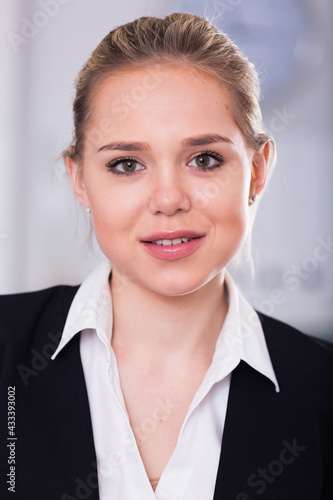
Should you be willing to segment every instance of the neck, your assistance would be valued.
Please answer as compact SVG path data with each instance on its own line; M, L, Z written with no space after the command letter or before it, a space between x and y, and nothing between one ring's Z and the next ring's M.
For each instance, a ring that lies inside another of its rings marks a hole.
M185 295L169 297L158 294L130 280L126 280L126 286L116 286L120 279L124 284L124 276L118 276L117 270L112 270L111 290L113 302L113 325L112 344L116 353L130 357L132 353L135 359L144 359L146 364L151 367L178 361L183 367L186 360L191 361L199 360L210 363L214 351L217 338L225 318L228 307L224 287L224 274L220 274L196 291Z

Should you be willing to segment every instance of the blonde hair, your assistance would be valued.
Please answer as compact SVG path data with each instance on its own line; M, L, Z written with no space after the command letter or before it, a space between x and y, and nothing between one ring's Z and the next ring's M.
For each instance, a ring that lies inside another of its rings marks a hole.
M74 135L71 147L64 151L63 156L68 156L78 161L83 157L85 133L89 125L92 100L99 84L113 73L131 68L164 62L182 62L216 77L231 96L234 118L245 139L248 146L256 152L269 140L271 148L269 167L273 166L275 158L275 147L273 139L263 132L262 117L259 105L260 91L258 75L254 67L229 37L219 30L206 19L187 13L174 13L162 19L153 17L143 17L114 29L101 41L79 73L76 83L76 94L73 107L74 119Z

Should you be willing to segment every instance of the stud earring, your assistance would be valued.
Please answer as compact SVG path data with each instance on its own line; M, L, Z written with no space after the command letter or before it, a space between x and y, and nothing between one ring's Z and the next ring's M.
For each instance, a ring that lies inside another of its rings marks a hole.
M254 195L249 197L249 205L252 205L255 201L257 197L257 195L255 192Z
M91 207L87 206L89 207L86 207L86 212L89 214L91 214Z

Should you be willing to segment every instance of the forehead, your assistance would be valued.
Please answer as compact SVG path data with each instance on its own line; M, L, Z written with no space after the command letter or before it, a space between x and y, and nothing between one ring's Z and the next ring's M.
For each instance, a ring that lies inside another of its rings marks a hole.
M147 134L150 128L154 130L158 129L176 134L186 129L186 134L199 134L210 129L223 126L225 133L240 132L236 126L231 109L231 100L228 93L216 78L203 71L186 64L169 63L151 65L147 67L139 67L120 70L106 77L96 88L92 98L90 112L91 120L88 128L95 134L102 136L113 134L117 135L129 131L140 139L140 132Z
M230 96L217 78L189 64L173 62L165 62L160 64L153 64L145 66L125 68L117 71L105 77L94 89L91 101L91 110L92 114L105 111L119 111L119 104L123 104L123 109L126 105L130 110L134 110L141 105L149 104L150 100L154 99L156 105L166 94L170 104L180 101L183 96L178 92L186 88L189 100L202 97L201 93L213 93L218 102L223 102L229 106Z

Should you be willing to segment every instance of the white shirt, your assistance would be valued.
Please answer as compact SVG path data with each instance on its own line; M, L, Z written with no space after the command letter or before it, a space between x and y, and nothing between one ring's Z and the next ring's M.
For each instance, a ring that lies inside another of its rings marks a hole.
M228 312L217 342L212 362L191 404L182 426L175 450L162 474L154 493L146 473L130 424L120 384L116 358L111 346L112 326L112 300L108 281L111 270L111 262L105 261L83 282L76 294L70 308L62 337L53 359L76 334L81 331L80 352L88 394L97 462L100 500L209 500L213 498L222 440L232 370L243 360L272 381L272 390L280 391L274 372L259 319L256 313L240 293L230 275L226 272L226 283L229 296ZM174 409L172 400L156 399L156 409L141 422L140 432L143 438L153 433L159 418L167 419Z

